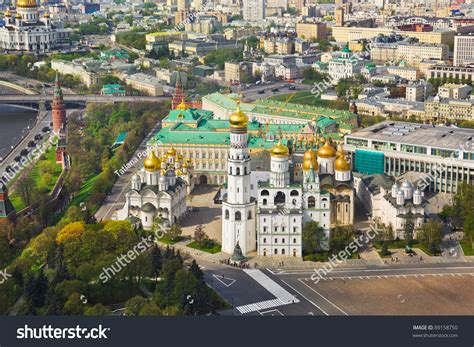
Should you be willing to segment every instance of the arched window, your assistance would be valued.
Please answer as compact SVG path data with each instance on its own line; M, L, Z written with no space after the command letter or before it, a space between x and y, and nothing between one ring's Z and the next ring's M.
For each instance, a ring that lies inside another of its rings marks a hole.
M290 196L298 196L299 194L297 190L293 190L290 192Z
M262 205L267 205L267 199L263 199L262 203L264 204Z
M236 169L236 175L239 176L240 174L240 169L238 166Z
M229 167L229 174L232 175L233 169L232 171L232 167Z
M308 199L308 208L314 208L315 206L315 200L314 196L310 196Z
M262 190L261 192L261 196L269 196L269 191L267 190Z
M275 247L274 252L274 254L277 255L278 253L278 251Z
M247 167L244 167L244 174L247 175Z
M225 219L229 219L229 210L225 210Z
M285 253L285 249L282 249L281 252L282 255L286 254Z
M241 213L240 211L236 211L235 214L235 219L236 221L240 221L241 219Z
M248 214L247 219L250 220L252 219L252 212L250 211L248 211Z
M280 191L275 195L274 202L275 205L281 204L284 204L286 199L286 197L284 193Z

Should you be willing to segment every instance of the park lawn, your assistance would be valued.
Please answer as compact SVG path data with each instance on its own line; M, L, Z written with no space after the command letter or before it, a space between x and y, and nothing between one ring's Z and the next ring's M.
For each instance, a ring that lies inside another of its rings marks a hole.
M203 248L195 241L191 243L186 246L197 250L198 250L213 254L218 253L221 251L221 245L217 244L214 244L213 247L207 248Z
M309 91L297 91L299 92L278 95L269 97L270 100L282 101L286 103L287 99L289 103L300 104L312 106L331 108L342 110L347 110L349 107L349 103L342 101L321 100L320 95L315 95ZM295 94L291 99L289 98L294 94Z
M50 147L44 154L43 159L38 160L34 165L29 174L29 177L32 178L37 189L44 188L51 192L61 174L62 170L62 166L56 163L56 154L55 147ZM40 171L41 165L45 162L49 162L53 163L54 170L51 174L51 180L45 186L41 180L42 176ZM17 212L23 210L26 206L23 202L20 196L14 190L10 196L11 201Z
M463 250L465 256L474 256L474 250L470 241L466 239L464 239L460 241L460 244Z
M169 236L166 235L158 239L158 241L169 245L173 245L181 241L182 241L182 237L178 237L174 240L171 240Z
M92 176L83 183L80 190L76 195L72 201L70 206L78 206L82 203L87 201L90 197L92 193L92 189L96 180L100 177L101 173Z

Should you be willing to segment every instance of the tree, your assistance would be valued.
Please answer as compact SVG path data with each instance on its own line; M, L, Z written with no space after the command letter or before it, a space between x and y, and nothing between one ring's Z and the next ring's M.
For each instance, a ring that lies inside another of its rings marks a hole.
M130 316L137 316L145 304L147 303L148 299L145 298L140 296L135 296L127 301L125 305L125 315Z
M204 274L197 263L196 260L193 259L189 270L199 282L204 280Z
M431 220L424 224L423 224L418 232L418 236L417 238L423 245L428 246L433 245L437 248L439 248L441 244L443 237L443 226L440 222Z
M28 174L24 174L18 181L17 186L17 191L19 194L21 199L25 206L30 206L30 205L34 200L34 196L36 187L34 181Z
M384 242L382 246L381 252L382 256L386 256L391 254L392 253L388 250L388 246L386 242Z
M406 215L405 224L405 231L404 235L408 246L411 246L413 242L414 232L415 227L414 222L414 218L413 214L411 210L409 210Z
M168 229L167 233L168 237L173 241L177 240L181 235L182 233L182 229L180 225L178 224L174 224Z
M64 306L64 313L71 315L83 315L86 306L82 295L78 293L72 293L71 295L66 302Z
M320 226L318 222L311 221L306 223L303 228L302 243L303 241L303 252L306 254L310 254L317 250L321 250L323 247L322 243L326 240L324 229Z
M333 229L332 229L330 241L330 248L333 253L338 253L336 252L342 251L352 242L353 232L352 227L348 226L342 226L338 225Z
M157 316L161 315L161 310L154 302L148 301L144 303L140 310L138 314L140 316Z
M203 247L206 242L207 242L208 238L207 234L205 233L204 228L202 224L200 224L196 226L194 233L194 238L197 243L202 247Z
M77 238L81 236L85 231L85 226L83 222L76 222L69 224L62 228L60 232L58 233L56 241L60 244L63 243L72 238Z
M152 275L156 278L159 275L162 268L162 257L160 248L158 246L154 245L151 252L152 271Z
M104 316L111 315L111 311L106 307L99 303L91 307L87 307L84 312L84 315L87 316Z

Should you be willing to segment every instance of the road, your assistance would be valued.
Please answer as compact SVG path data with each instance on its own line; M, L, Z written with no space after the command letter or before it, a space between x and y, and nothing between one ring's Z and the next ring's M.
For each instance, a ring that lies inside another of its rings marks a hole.
M131 178L142 165L144 160L143 156L118 178L111 191L107 196L105 201L96 213L95 218L99 221L112 219L114 212L123 206L125 201L125 195L131 187ZM137 154L146 150L146 145L153 135L161 129L161 120L150 132L138 148L133 157L138 159Z
M111 96L91 94L64 94L64 100L67 102L88 102L97 103L130 102L161 102L172 98L168 96ZM27 95L21 94L2 94L0 97L0 103L30 103L51 101L52 96L48 94Z
M51 120L51 112L45 111L41 111L38 115L36 124L30 129L30 125L28 125L18 137L24 136L22 140L18 143L8 155L0 161L0 169L1 177L5 171L7 166L15 163L14 158L20 156L20 152L24 149L28 149L28 144L30 141L34 141L34 137L38 134L44 134L42 131L43 127L47 126L49 127ZM15 142L18 138L13 138Z
M232 88L234 92L240 92L243 96L243 101L247 102L251 102L260 99L282 94L286 94L294 92L307 90L311 90L312 86L304 84L292 84L282 81L277 81L267 84L263 84L255 85L253 84L246 88L239 88L235 86ZM290 91L289 87L293 85L295 89ZM278 88L278 91L272 92L272 88Z
M235 307L220 313L224 315L328 315L367 315L376 314L412 315L421 314L472 314L474 310L474 295L470 289L474 283L474 263L409 265L336 268L316 283L313 269L302 269L289 270L259 269L267 280L259 282L252 278L243 270L224 265L215 264L199 258L198 262L203 268L206 282ZM280 291L287 291L295 301L271 304L276 299L267 288L280 287ZM250 312L242 313L243 309Z

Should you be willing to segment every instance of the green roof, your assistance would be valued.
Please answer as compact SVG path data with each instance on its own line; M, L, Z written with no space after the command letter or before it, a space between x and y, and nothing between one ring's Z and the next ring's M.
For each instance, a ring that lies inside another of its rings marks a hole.
M211 118L214 112L200 109L192 108L184 110L177 110L179 109L171 110L169 113L163 120L163 122L172 122L189 123L196 124L202 120Z
M126 92L123 86L119 84L104 84L102 88L102 93L105 94L126 93L124 92Z
M115 140L114 145L119 144L125 143L124 142L128 133L126 132L121 132L121 134L120 132Z

